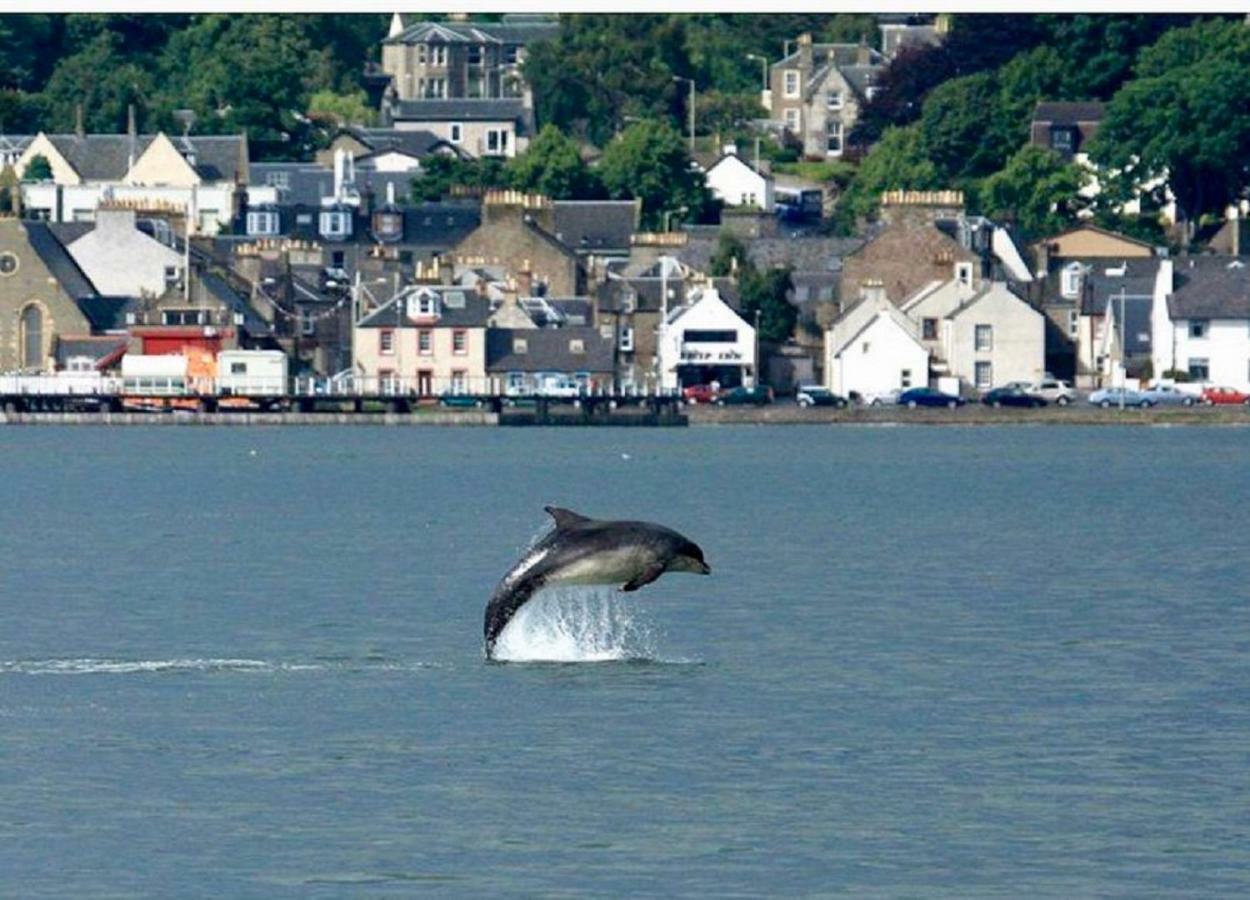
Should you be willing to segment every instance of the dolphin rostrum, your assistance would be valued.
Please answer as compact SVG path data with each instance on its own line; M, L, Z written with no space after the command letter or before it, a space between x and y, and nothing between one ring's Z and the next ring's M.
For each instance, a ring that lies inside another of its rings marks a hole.
M634 521L610 521L590 519L565 509L546 506L556 525L499 582L485 610L484 631L487 658L492 659L497 638L518 610L543 586L561 584L621 584L622 591L633 591L655 580L665 572L711 573L699 546L675 531L656 524Z

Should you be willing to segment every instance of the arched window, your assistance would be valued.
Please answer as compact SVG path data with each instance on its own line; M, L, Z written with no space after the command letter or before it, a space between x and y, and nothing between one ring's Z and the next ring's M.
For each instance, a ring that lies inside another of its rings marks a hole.
M29 305L22 311L20 323L22 342L22 362L23 368L37 369L42 370L44 366L43 337L43 316L41 311L36 305Z

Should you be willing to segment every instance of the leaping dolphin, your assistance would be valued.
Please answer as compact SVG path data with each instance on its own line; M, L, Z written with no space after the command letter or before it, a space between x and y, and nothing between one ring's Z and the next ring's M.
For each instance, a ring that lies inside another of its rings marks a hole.
M497 638L518 610L543 586L558 584L621 584L622 591L634 591L655 580L665 572L711 573L699 546L670 528L646 522L594 520L565 509L548 506L544 508L554 519L555 527L505 575L496 588L485 610L484 631L487 658L492 659Z

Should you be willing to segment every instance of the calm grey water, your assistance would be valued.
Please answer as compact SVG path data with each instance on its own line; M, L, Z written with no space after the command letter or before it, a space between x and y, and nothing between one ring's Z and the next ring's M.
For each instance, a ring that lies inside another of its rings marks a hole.
M1250 892L1250 634L1247 559L1250 429L721 427L683 430L82 428L1 429L0 534L0 896L801 896L1233 896ZM548 502L598 516L662 520L698 540L715 570L712 578L672 575L613 606L645 635L643 660L573 664L484 664L481 654L481 610L494 583L541 528Z

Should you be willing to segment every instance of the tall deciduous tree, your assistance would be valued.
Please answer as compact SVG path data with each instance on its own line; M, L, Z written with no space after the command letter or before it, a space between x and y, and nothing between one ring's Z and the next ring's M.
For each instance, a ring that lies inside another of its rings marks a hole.
M685 141L672 127L656 121L643 121L630 126L608 145L598 167L600 178L612 198L641 198L643 217L650 227L659 226L665 211L675 211L683 207L693 216L697 216L708 201L702 175L691 168Z
M839 203L839 215L847 226L874 213L879 203L882 192L897 189L927 190L948 187L934 164L924 153L919 126L915 125L902 128L892 128L887 130L881 140L864 159L854 179Z
M984 180L979 191L981 210L993 218L1014 222L1030 240L1059 232L1072 222L1081 206L1079 191L1087 179L1088 173L1075 164L1065 162L1059 155L1048 149L1026 144L1009 161L1005 168Z
M554 199L587 199L602 191L581 157L577 143L565 135L555 125L547 124L530 144L525 152L509 161L505 167L510 184L519 190L543 194Z
M153 80L148 70L142 66L126 61L119 48L119 39L111 32L103 31L90 41L82 50L60 62L43 92L43 98L47 105L50 121L45 124L45 130L71 130L76 123L76 107L83 106L85 128L89 131L120 132L126 128L128 107L134 105L142 122L152 101Z

